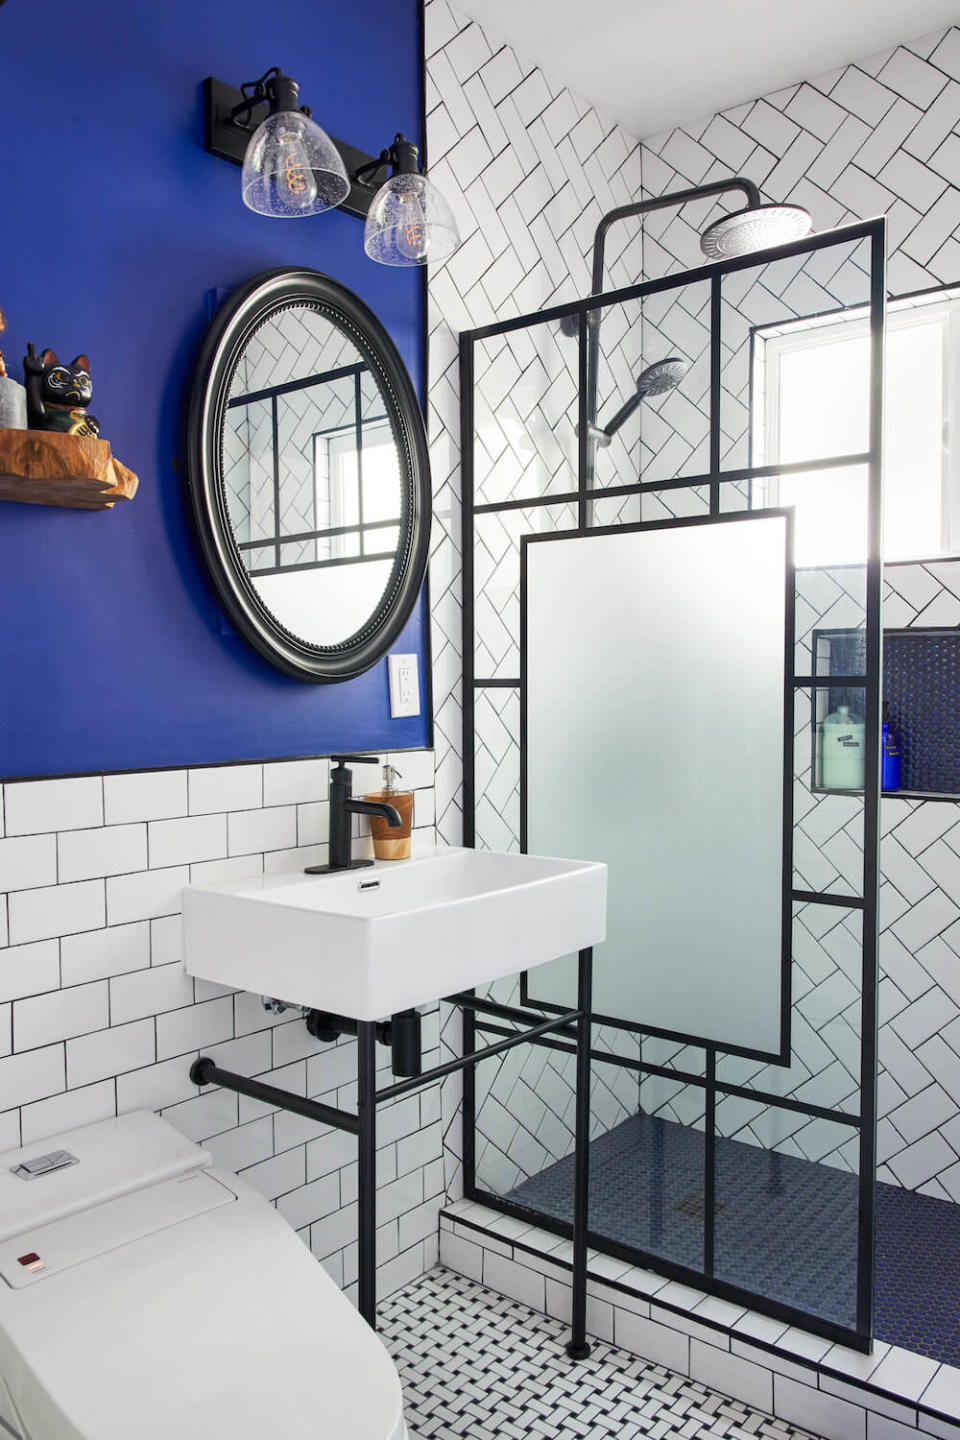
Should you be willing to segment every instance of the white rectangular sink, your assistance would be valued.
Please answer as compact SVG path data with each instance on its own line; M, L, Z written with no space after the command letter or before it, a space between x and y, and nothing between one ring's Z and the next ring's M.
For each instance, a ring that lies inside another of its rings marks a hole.
M605 936L607 870L605 864L440 847L414 859L322 875L296 873L186 887L182 895L186 970L196 977L360 1020L376 1020L602 942Z

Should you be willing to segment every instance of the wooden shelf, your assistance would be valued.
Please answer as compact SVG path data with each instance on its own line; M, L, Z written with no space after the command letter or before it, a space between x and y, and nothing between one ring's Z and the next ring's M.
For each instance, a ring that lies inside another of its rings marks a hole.
M113 457L109 443L97 438L34 430L0 429L0 500L87 510L111 509L116 501L132 499L138 487L138 477Z

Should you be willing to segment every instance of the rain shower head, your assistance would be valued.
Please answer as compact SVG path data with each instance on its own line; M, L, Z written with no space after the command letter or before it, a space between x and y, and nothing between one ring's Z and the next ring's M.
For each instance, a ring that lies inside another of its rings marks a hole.
M796 205L761 204L749 206L724 216L709 226L701 236L701 250L708 260L721 260L739 257L806 237L812 231L812 218L805 209Z
M625 422L646 398L661 396L674 389L688 372L689 364L678 357L669 357L651 365L642 371L636 382L636 391L616 413L608 424L601 428L593 427L593 435L599 445L604 448Z

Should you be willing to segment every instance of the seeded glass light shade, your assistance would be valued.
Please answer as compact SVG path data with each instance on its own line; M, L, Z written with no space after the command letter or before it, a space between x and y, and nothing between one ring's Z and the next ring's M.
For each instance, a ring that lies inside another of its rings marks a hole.
M401 267L417 266L444 260L458 247L460 239L453 213L443 196L426 176L418 173L396 173L384 183L373 198L365 224L364 249L369 258L383 264Z
M259 126L251 138L244 157L241 186L244 203L257 213L278 218L296 218L319 213L338 206L350 192L350 182L338 151L324 131L310 118L297 110L283 110L269 115Z

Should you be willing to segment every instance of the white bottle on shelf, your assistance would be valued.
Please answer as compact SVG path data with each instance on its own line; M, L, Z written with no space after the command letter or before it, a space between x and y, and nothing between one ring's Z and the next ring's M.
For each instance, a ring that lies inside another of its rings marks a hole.
M821 772L820 781L822 788L833 790L863 790L865 777L865 723L851 714L849 705L839 705L836 711L826 717L821 726Z
M0 429L12 429L23 430L27 429L26 393L24 387L7 374L3 355L0 351Z

